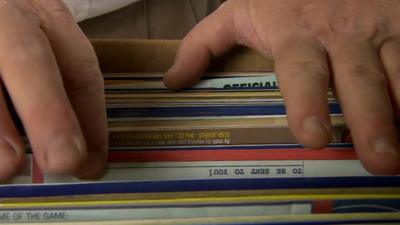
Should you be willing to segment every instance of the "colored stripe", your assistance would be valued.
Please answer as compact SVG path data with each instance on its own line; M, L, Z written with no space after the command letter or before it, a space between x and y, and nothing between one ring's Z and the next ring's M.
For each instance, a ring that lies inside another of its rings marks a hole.
M199 151L195 150L179 150L179 152L173 151L134 151L110 152L108 162L167 162L174 161L178 162L193 161L235 161L258 160L353 160L357 159L355 152L350 149L346 150L335 151L334 149L316 150L294 149L287 150L283 149L275 150L258 150L237 149L233 150L203 150Z
M206 191L222 191L245 190L285 189L322 188L350 188L373 187L400 187L400 177L396 176L377 176L375 177L343 177L321 178L283 178L251 179L233 179L211 180L192 180L188 181L184 180L168 181L129 182L82 183L74 184L37 185L11 186L0 186L0 198L6 198L43 197L48 196L83 195L91 194L142 193L177 192Z
M308 194L306 195L285 195L251 196L225 197L199 197L195 198L191 197L164 199L156 199L144 200L140 199L136 200L104 200L92 201L88 200L72 201L68 198L54 202L51 201L37 202L5 203L0 203L1 208L9 210L16 209L43 208L70 208L83 207L94 208L128 206L142 207L161 206L183 206L222 205L233 205L245 203L252 204L278 204L282 201L288 203L305 203L319 201L326 201L326 199L330 199L332 201L341 203L342 199L353 199L347 201L356 201L358 200L374 202L378 201L386 204L386 202L398 201L400 199L399 195L361 194L330 194L326 195L322 194ZM179 197L179 194L174 195Z
M272 150L276 149L287 150L307 150L302 145L296 144L260 144L262 145L256 144L258 145L222 145L190 146L174 146L140 147L142 146L134 147L114 147L109 150L112 151L155 151L168 150L172 151L189 150L244 150L242 149L251 150ZM324 149L336 151L347 150L353 150L353 143L333 143Z
M44 182L44 176L37 162L37 161L33 155L32 155L31 159L32 165L32 183L36 184L40 184Z
M314 214L328 214L333 212L333 200L317 200L313 202L313 210L312 210Z
M284 104L270 104L272 105L254 106L215 106L193 107L121 107L115 108L111 107L107 108L107 112L108 118L112 118L119 119L123 118L142 117L192 117L196 116L200 117L213 116L240 116L247 115L245 116L260 115L286 115L286 110ZM340 114L341 112L339 105L335 104L329 104L331 114Z
M347 220L327 221L310 221L288 222L268 222L246 223L239 223L223 224L226 225L359 225L374 224L372 225L381 224L396 224L396 225L400 224L400 220L398 219L393 219L395 220L389 219L355 219L351 220Z

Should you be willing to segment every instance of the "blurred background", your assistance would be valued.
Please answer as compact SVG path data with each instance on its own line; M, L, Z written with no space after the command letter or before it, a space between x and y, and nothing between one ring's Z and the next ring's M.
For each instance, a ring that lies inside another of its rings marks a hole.
M80 23L80 25L89 38L95 39L112 38L126 38L149 39L181 39L202 19L215 10L224 0L142 0L121 9L102 16L87 20Z

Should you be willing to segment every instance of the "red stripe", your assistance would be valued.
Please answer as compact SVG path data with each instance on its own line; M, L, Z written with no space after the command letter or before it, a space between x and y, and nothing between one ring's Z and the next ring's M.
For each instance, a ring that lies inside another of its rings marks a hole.
M333 201L331 200L317 200L313 202L313 214L331 214L333 211Z
M44 175L38 165L37 161L36 161L34 156L32 154L32 183L36 184L40 184L44 183Z
M294 149L286 150L288 149L268 150L249 150L193 150L165 151L137 151L111 152L109 155L109 162L149 162L190 161L238 161L247 160L251 161L256 160L353 160L357 159L355 152L351 149L342 150L344 149L336 150L331 149L317 150Z

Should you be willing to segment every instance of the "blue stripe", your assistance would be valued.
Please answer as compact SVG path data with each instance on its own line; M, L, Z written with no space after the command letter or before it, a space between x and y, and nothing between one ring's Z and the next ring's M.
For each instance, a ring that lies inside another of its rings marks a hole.
M240 105L236 106L215 106L193 107L125 107L107 108L108 118L116 118L120 119L125 118L150 117L199 117L222 116L242 116L246 115L250 116L261 115L286 115L286 110L284 104L270 104L272 105L252 106L244 106ZM330 104L330 112L333 114L340 114L341 110L338 104Z
M223 91L225 92L234 91L278 91L280 90L276 87L247 87L241 87L243 88L238 87L234 87L230 88L190 88L183 90L187 92L190 91L219 91ZM148 92L160 92L173 93L173 91L169 91L168 89L156 88L141 89L123 88L107 88L106 86L105 93L127 93Z
M278 189L327 188L343 188L376 187L400 187L400 176L372 176L370 177L344 177L322 178L276 178L254 179L232 179L210 180L189 180L167 181L124 182L87 183L81 184L62 184L46 185L0 186L0 198L34 197L57 196L74 195L97 194L136 193L178 192L205 191L253 190Z
M326 221L310 221L288 222L270 222L248 223L239 223L223 224L226 225L341 225L350 224L354 225L373 224L400 224L400 220L398 219L355 219L353 220L348 220Z

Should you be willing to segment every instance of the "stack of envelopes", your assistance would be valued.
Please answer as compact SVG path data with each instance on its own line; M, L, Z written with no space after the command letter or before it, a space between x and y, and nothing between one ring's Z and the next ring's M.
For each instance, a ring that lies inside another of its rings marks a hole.
M89 224L94 221L98 224L190 224L393 224L400 224L400 176L373 176L364 169L358 160L351 143L351 137L347 129L339 106L330 90L328 96L333 128L332 144L325 149L309 150L297 144L288 127L283 99L278 89L278 85L274 73L208 73L197 86L179 92L167 91L162 82L162 73L114 73L105 75L105 86L110 136L109 164L105 176L98 181L81 181L71 176L52 176L41 172L30 155L24 171L8 184L0 185L0 223L60 223Z

